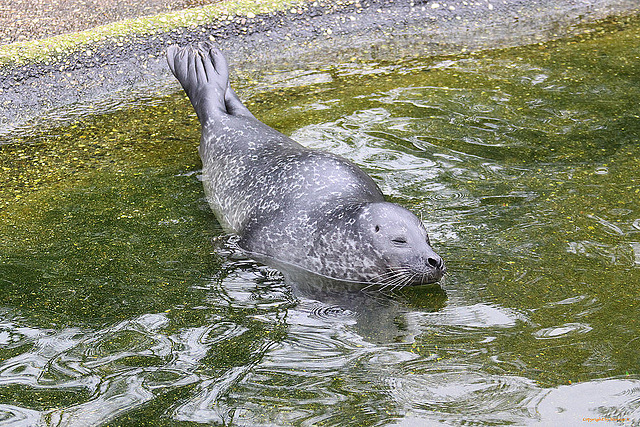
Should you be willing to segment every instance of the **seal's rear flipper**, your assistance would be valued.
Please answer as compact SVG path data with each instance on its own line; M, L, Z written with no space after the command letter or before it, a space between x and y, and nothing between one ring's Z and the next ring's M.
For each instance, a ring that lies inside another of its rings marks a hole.
M241 116L254 118L253 114L249 111L247 107L243 104L233 89L229 85L225 95L225 101L227 109L229 114Z
M179 81L191 101L200 121L204 126L211 118L221 114L252 115L229 86L228 79L229 75L227 63L221 52L216 48L208 44L199 44L197 48L172 46L167 49L167 62L173 74Z

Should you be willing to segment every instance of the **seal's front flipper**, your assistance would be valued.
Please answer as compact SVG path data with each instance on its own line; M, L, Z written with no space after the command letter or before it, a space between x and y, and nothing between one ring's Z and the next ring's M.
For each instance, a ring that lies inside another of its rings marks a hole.
M229 114L225 100L228 84L228 67L225 59L218 49L208 44L200 44L197 48L172 46L167 49L167 62L172 72L182 86L190 100L202 125L208 122L211 118L221 114Z

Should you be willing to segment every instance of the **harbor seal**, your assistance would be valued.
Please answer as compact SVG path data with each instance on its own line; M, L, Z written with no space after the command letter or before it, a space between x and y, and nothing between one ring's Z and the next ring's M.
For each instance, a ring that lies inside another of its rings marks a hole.
M207 43L185 47L170 46L167 50L167 61L172 72L181 84L192 104L200 122L202 132L199 151L203 166L202 179L207 199L222 227L239 236L238 245L252 258L282 270L289 267L338 281L399 287L437 282L446 271L443 260L431 247L427 233L421 221L407 209L386 201L376 183L355 164L334 154L306 148L256 119L228 84L228 64L219 49Z

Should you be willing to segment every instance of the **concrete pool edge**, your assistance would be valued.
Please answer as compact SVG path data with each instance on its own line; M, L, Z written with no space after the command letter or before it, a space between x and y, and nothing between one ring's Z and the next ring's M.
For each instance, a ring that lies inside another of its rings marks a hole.
M7 59L6 52L15 45L0 46L0 58L5 53L0 62L0 144L16 131L46 122L50 124L126 106L140 100L157 98L177 89L177 84L170 75L162 55L168 45L214 40L228 56L233 67L243 73L267 71L277 69L304 69L312 66L330 66L341 61L356 60L393 60L405 57L442 55L542 42L583 32L585 25L613 16L633 15L640 12L640 7L635 0L510 0L498 2L453 0L448 2L417 0L336 0L324 1L276 0L259 4L262 9L251 8L246 0L235 0L230 2L149 17L139 26L123 21L79 33L22 44L23 56ZM52 54L36 55L43 44Z
M209 5L132 18L111 22L92 28L76 32L58 34L50 37L0 45L0 68L13 68L31 64L47 65L63 62L65 57L81 49L86 49L95 44L111 41L121 45L134 36L150 36L173 31L177 29L197 25L223 24L226 20L241 19L251 19L259 15L269 14L304 3L305 0L271 0L258 3L250 0L234 0Z

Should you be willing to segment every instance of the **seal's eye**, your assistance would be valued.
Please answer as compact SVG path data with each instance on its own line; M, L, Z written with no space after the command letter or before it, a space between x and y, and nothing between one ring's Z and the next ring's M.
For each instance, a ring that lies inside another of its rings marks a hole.
M407 243L407 239L404 237L397 237L393 239L392 238L392 242L397 245L406 245Z
M378 225L375 226L375 231L376 233L380 231L380 226Z

